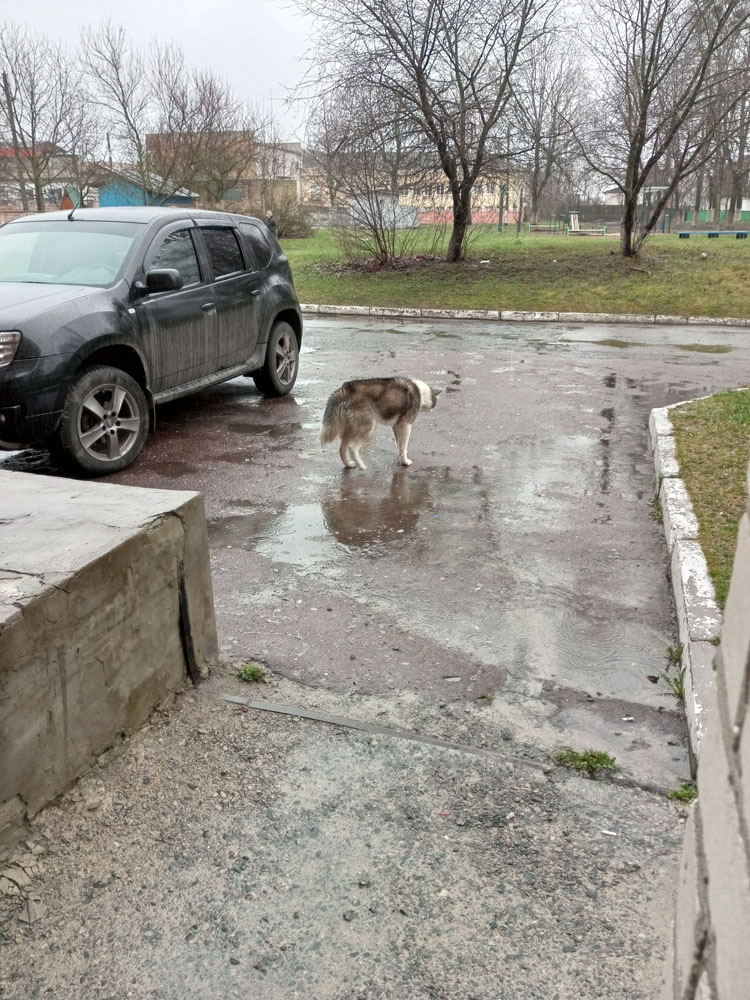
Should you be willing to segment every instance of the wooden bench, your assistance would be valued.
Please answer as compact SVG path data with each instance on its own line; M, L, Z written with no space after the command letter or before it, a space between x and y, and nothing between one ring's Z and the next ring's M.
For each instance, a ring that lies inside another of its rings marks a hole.
M679 231L678 235L680 239L689 239L691 235L704 235L710 238L717 238L721 235L735 235L736 239L747 239L750 231L728 231L716 230L714 231Z
M578 213L571 213L570 217L571 221L568 231L568 235L607 235L607 227L597 228L581 229L578 216Z

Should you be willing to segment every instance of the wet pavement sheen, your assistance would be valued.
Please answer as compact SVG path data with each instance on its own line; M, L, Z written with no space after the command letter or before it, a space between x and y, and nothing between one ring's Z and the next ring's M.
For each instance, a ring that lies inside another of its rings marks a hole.
M139 462L111 480L133 486L200 490L205 496L220 641L226 656L259 657L280 675L333 690L384 695L404 691L439 704L466 704L482 710L490 727L501 724L546 749L567 742L609 749L633 774L663 780L687 775L684 723L667 686L646 679L667 670L666 647L675 637L664 536L650 504L655 486L646 425L651 408L747 383L750 373L750 331L693 327L613 327L576 325L367 321L324 318L307 319L300 378L292 397L264 401L246 378L159 408L156 430ZM346 378L400 374L417 377L444 391L434 412L419 416L410 443L411 468L399 468L392 433L381 427L366 453L367 471L343 470L334 445L322 452L317 437L327 395ZM42 452L25 452L5 458L3 467L52 473Z

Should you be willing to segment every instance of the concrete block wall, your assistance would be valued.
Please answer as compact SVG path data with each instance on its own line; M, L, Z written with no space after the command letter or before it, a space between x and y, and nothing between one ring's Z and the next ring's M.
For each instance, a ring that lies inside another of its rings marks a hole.
M750 997L750 505L740 524L732 578L719 647L713 660L713 682L707 693L706 723L697 774L698 797L691 807L684 845L672 942L662 1000L737 1000Z
M24 822L75 780L120 735L141 726L157 703L184 684L188 676L197 679L217 660L218 651L203 500L201 494L133 488L0 471L0 857L9 851L23 830Z

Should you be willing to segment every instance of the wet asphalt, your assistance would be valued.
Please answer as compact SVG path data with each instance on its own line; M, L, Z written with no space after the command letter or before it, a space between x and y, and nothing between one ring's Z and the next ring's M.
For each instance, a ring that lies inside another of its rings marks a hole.
M490 731L504 729L546 751L565 742L607 748L633 775L667 784L687 776L685 729L680 708L659 675L669 670L665 647L676 639L663 532L653 509L654 477L646 430L649 409L742 384L750 375L750 331L716 328L367 320L307 318L299 381L292 397L264 400L246 378L160 408L156 427L139 462L111 480L133 486L201 490L205 499L221 649L226 656L258 657L275 672L304 684L345 693L415 695L431 704L478 706ZM367 471L342 469L335 446L321 451L317 435L327 395L345 379L397 374L416 376L443 390L435 410L418 418L410 441L411 468L399 468L391 432L380 427L366 455ZM45 456L29 452L6 460L6 467L46 470Z
M750 331L710 328L354 321L321 317L307 320L300 379L291 398L264 401L245 378L159 409L157 429L139 462L112 480L134 486L200 490L205 498L222 664L205 685L185 691L142 730L114 746L85 777L33 820L24 851L45 916L27 927L18 896L0 896L0 997L121 1000L126 998L304 1000L649 1000L660 996L685 813L659 793L689 777L684 718L659 674L668 670L666 646L676 638L662 527L653 512L654 472L646 435L649 409L746 383L750 375ZM434 411L418 417L410 445L411 468L399 469L392 434L382 427L367 450L367 471L342 469L335 447L321 451L317 435L326 397L345 378L395 374L416 376L444 390ZM563 744L609 750L622 766L626 786L584 780L550 765L549 753ZM24 452L2 459L4 467L57 475L44 453ZM267 684L245 685L232 674L251 658L266 665ZM225 695L301 709L295 718L227 702ZM303 718L304 711L354 720L370 732ZM453 749L418 740L422 735L464 746Z
M732 387L750 378L750 332L690 327L645 327L358 321L318 317L307 321L300 377L292 398L264 401L245 378L164 409L143 460L115 480L132 485L199 489L205 494L221 647L226 653L255 654L276 671L306 684L371 695L407 691L434 702L480 704L493 728L501 725L547 749L566 743L602 746L640 777L669 783L688 774L682 713L665 683L648 680L669 670L665 649L676 637L663 534L653 508L654 476L646 429L650 408ZM417 419L410 444L411 468L398 467L392 433L381 427L367 454L367 472L342 469L335 445L321 452L317 435L327 395L346 378L398 374L416 376L443 390L436 409Z

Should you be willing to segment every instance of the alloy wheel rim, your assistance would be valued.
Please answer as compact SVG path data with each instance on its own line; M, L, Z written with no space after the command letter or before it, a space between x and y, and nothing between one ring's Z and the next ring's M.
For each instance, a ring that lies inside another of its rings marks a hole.
M135 399L127 389L114 383L107 383L95 387L86 395L79 409L77 430L80 443L87 454L100 462L114 462L128 453L134 445L140 432L142 423Z
M276 347L276 373L279 380L282 384L287 385L293 381L296 371L298 358L297 357L296 341L292 334L284 334L279 340Z

